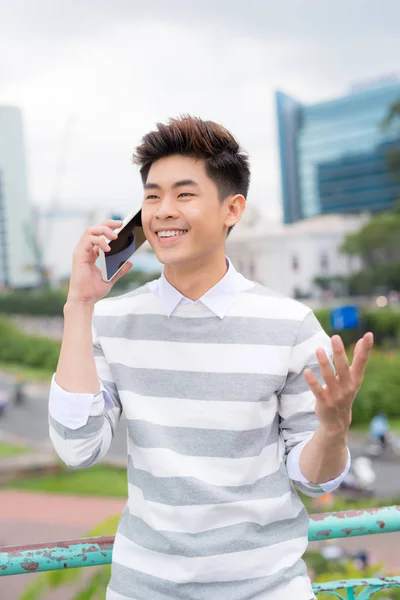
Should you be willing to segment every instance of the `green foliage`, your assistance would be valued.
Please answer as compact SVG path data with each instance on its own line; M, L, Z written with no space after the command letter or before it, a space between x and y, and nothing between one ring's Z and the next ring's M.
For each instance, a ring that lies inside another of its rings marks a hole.
M378 574L384 573L384 568L382 564L369 565L365 570L361 571L352 560L326 560L321 555L317 556L320 553L307 553L305 557L306 563L314 570L312 565L321 570L314 576L313 581L316 583L322 583L334 581L349 580L353 579L360 580L374 578ZM374 595L375 600L400 600L400 590L395 588L389 590L382 590ZM320 600L331 600L333 595L321 593L316 597ZM345 588L336 590L345 598ZM357 594L360 594L362 589L366 588L357 588Z
M370 267L376 264L383 264L387 259L392 260L399 257L400 243L400 216L395 212L388 211L382 213L371 219L367 223L363 225L359 231L348 235L341 249L345 254L361 256Z
M392 290L400 290L400 260L398 261L372 267L367 270L354 273L346 278L346 287L349 295L354 296L360 295L381 294L386 294Z
M63 308L67 298L67 290L44 290L24 291L18 290L0 293L0 314L21 314L39 316L63 316ZM118 295L130 289L141 286L150 281L159 277L159 273L147 273L143 271L133 269L131 271L115 283L110 293L110 296Z
M55 370L49 369L45 369L37 367L27 367L23 365L19 364L10 363L6 363L0 360L0 371L16 376L26 381L37 382L48 382L51 378Z
M400 213L395 206L395 210L391 212L385 212L373 218L358 231L347 236L341 248L342 252L350 256L358 256L362 259L364 266L362 270L347 277L346 282L349 294L354 295L387 292L391 290L400 290Z
M60 342L48 338L29 335L25 334L4 318L0 320L0 362L14 364L22 364L31 367L36 367L45 369L54 372L56 368L61 347Z
M400 121L400 100L396 100L391 106L388 114L386 118L383 123L384 128L388 129L399 125ZM394 149L389 151L387 156L388 164L390 170L395 176L400 177L400 149ZM400 135L400 127L398 131Z
M399 392L400 388L400 352L385 353L377 351L373 351L370 357L362 385L353 406L353 421L354 425L368 423L375 414L380 410L384 411L390 417L398 418L400 414Z
M9 314L18 314L50 316L63 316L63 308L67 296L65 291L21 291L20 290L0 294L0 313Z
M360 320L360 329L345 330L338 332L331 327L330 320L330 309L324 309L316 310L315 314L320 323L323 328L330 336L336 333L340 334L346 346L350 346L358 340L360 336L368 331L373 331L376 346L381 346L385 348L398 348L400 343L400 310L396 310L389 307L378 309L369 309L359 308Z
M398 350L400 343L400 311L385 308L378 310L360 310L360 316L361 326L359 330L346 330L339 332L348 350L349 361L352 361L354 345L361 335L368 331L373 331L375 340L375 348L372 352L369 360L362 385L353 407L353 425L367 424L379 410L384 410L390 418L400 418L400 404L399 400L400 380L400 354ZM335 333L330 324L330 309L323 309L315 313L321 325L330 336Z

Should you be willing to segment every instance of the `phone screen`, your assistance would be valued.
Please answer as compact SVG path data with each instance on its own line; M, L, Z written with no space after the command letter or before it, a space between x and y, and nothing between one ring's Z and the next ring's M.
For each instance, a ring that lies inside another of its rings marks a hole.
M120 231L118 234L118 238L109 242L111 250L105 253L105 259L107 279L111 279L119 269L131 256L146 240L142 227L141 214L140 210Z

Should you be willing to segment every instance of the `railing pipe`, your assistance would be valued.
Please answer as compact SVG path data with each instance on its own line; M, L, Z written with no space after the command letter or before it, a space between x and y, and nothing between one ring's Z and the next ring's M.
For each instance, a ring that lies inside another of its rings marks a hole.
M56 570L110 564L115 537L111 536L27 545L0 547L0 576ZM400 531L400 505L388 507L340 512L313 514L309 516L309 541L317 541ZM314 593L327 593L337 598L351 600L368 600L380 590L400 586L400 577L376 579L347 580L313 585ZM363 588L357 597L354 590ZM344 588L345 592L338 592Z

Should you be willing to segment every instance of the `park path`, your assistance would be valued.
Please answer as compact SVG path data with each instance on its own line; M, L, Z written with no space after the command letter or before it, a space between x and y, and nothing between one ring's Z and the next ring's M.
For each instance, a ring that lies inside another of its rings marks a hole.
M38 543L42 542L59 541L84 537L89 530L109 517L119 515L122 511L125 503L124 499L101 498L85 496L60 495L37 492L2 490L0 494L0 546ZM0 577L0 600L18 600L26 586L38 574L27 574L14 576ZM51 592L51 600L70 600L72 591L65 589Z

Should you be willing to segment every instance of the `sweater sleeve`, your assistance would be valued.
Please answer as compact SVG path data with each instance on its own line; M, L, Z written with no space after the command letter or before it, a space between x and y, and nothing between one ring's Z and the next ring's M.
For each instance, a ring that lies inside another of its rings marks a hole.
M87 468L97 463L105 456L109 449L115 433L116 428L122 413L122 407L116 386L93 324L92 327L93 349L99 382L99 391L95 394L75 393L67 392L58 385L54 374L52 380L49 398L49 434L54 447L60 458L71 468Z
M318 421L315 411L316 398L304 378L305 369L310 368L314 373L319 381L324 385L316 355L317 347L323 347L332 363L333 357L330 337L326 334L312 311L310 311L301 323L289 360L289 369L285 383L279 395L280 430L284 440L288 457L287 465L289 474L298 489L309 496L319 496L338 486L343 477L348 470L349 463L346 467L345 472L330 485L311 484L302 475L298 464L301 450L317 429Z

